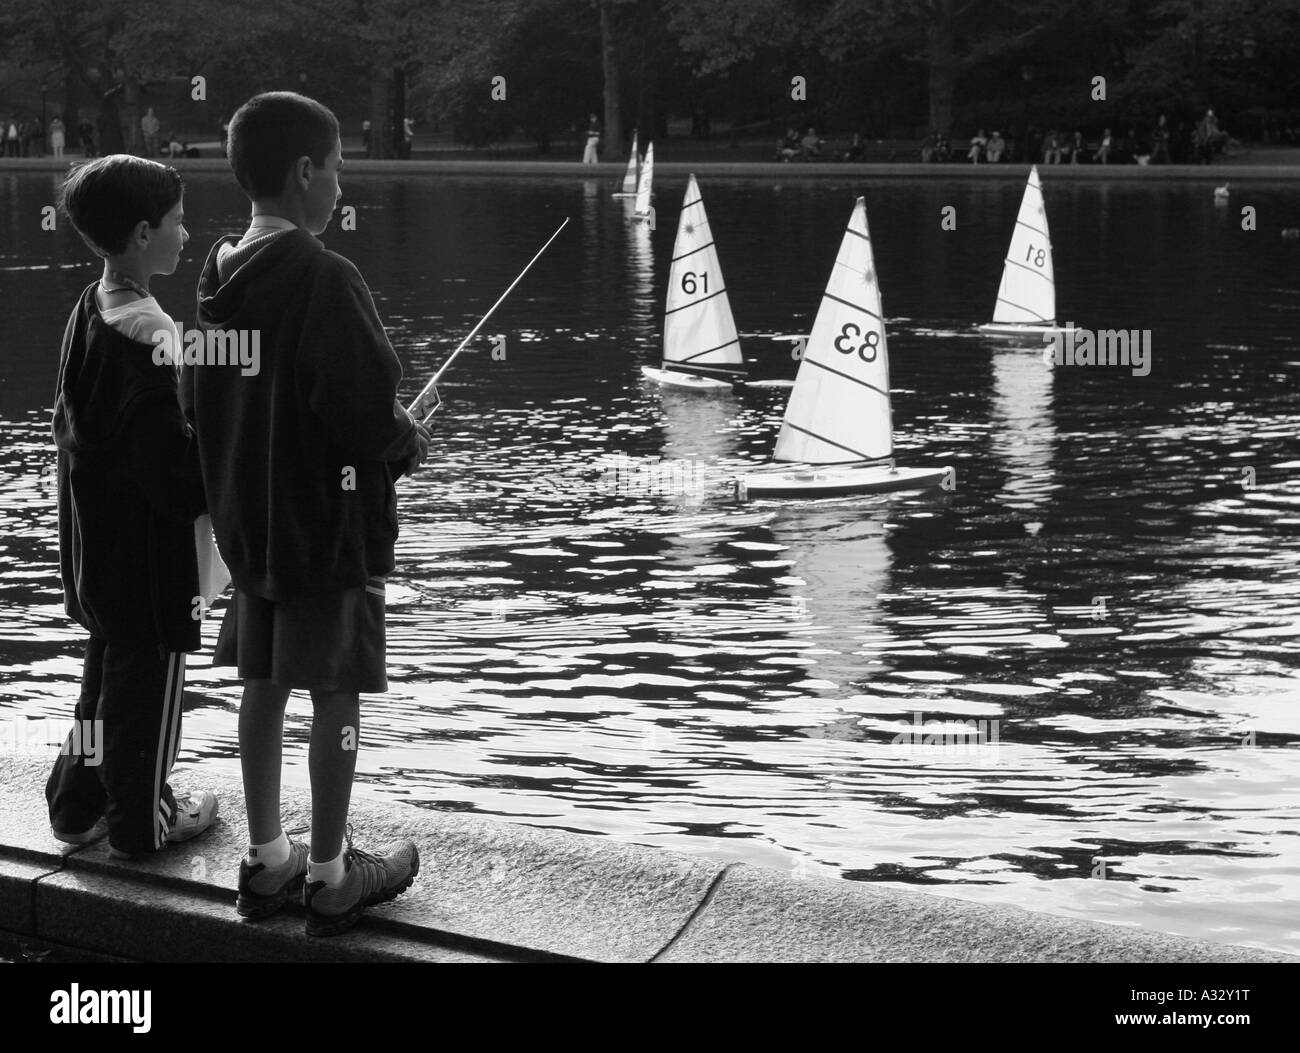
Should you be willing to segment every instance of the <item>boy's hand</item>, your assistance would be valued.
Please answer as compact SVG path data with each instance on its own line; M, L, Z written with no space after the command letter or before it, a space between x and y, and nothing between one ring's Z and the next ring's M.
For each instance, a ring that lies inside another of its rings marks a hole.
M431 440L430 430L422 423L416 420L415 424L416 434L416 449L403 464L402 475L412 474L426 459L429 451Z

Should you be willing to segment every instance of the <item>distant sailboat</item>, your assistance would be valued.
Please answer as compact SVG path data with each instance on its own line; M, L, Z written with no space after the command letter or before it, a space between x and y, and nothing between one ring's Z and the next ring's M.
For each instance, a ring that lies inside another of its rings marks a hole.
M744 378L745 370L737 332L710 227L696 179L691 175L686 189L670 265L664 323L662 368L641 367L645 377L667 386L719 392L732 390L733 382Z
M739 496L792 496L813 497L919 489L939 484L950 471L948 467L900 468L894 464L892 413L883 308L870 242L864 198L857 198L796 376L774 452L774 463L737 479Z
M980 332L991 336L1031 340L1040 346L1043 334L1063 331L1056 325L1056 303L1052 251L1044 202L1037 167L1033 166L1029 175L1005 262L992 322L978 326Z
M648 145L637 183L633 221L650 222L653 212L651 205L654 161L653 154L653 141Z
M611 196L617 198L632 197L636 195L639 179L639 171L641 160L638 154L637 134L634 130L632 138L631 151L620 191L616 192Z

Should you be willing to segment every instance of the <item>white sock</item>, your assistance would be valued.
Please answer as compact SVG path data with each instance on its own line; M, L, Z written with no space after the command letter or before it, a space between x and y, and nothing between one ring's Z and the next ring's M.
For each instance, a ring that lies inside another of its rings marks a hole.
M250 864L262 863L270 867L282 866L290 858L290 843L288 837L282 830L278 837L269 842L262 844L250 845L245 860Z
M346 874L344 863L344 854L341 850L338 855L331 860L319 862L309 858L308 882L323 881L328 885L335 886L342 884Z

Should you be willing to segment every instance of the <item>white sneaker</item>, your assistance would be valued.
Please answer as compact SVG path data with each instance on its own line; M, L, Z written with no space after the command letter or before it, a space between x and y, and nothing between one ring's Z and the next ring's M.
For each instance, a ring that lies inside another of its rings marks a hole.
M218 799L211 791L203 790L187 795L179 795L175 797L177 812L165 838L168 843L177 843L187 841L201 834L211 827L218 813Z

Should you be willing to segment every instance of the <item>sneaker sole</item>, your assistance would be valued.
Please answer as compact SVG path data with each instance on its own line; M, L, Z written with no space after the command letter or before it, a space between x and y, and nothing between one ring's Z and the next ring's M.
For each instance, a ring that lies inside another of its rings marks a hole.
M419 871L418 846L413 852L411 872L403 883L377 893L368 900L361 900L354 907L339 915L320 915L308 908L306 930L307 936L322 937L341 935L354 927L366 908L393 900L400 894L410 888Z
M276 913L288 900L290 896L296 892L300 892L305 882L306 875L302 874L295 877L274 894L262 895L250 892L240 891L237 898L236 910L241 917L252 920L262 919Z
M101 840L107 836L108 832L107 821L101 818L89 829L80 833L69 833L61 832L51 827L51 833L54 838L62 843L71 845L84 846Z

